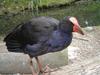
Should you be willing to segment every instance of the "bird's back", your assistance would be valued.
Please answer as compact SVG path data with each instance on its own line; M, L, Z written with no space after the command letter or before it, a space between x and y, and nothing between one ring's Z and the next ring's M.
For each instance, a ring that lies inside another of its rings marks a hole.
M38 17L34 18L28 21L27 23L21 24L18 26L7 35L4 39L4 40L6 43L7 48L12 51L14 49L20 48L20 49L24 48L26 44L35 44L39 41L44 41L49 38L49 37L53 31L57 29L59 22L59 21L53 18L49 17ZM43 39L40 39L41 38Z

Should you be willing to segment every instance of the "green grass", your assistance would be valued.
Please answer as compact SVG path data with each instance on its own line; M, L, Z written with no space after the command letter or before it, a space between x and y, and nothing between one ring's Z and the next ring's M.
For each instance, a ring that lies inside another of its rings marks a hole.
M49 6L62 4L69 3L75 0L41 0L41 1L40 5L43 6L44 5Z
M12 13L19 12L19 11L24 9L27 8L31 9L36 8L39 6L41 7L44 6L49 6L62 4L69 3L72 1L75 1L73 0L1 0L0 3L1 7L0 8L0 15L4 14L2 13L4 12L8 12Z

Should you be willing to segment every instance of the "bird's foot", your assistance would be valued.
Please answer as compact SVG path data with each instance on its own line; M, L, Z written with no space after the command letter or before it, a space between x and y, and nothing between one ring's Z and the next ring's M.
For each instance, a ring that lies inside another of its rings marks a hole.
M49 63L48 65L46 65L44 69L40 71L39 70L39 75L50 75L52 71L53 72L58 70L58 68L52 69L49 67Z
M49 66L49 65L50 64L46 65L44 69L39 71L38 74L39 75L50 75L52 71L53 72L56 71L60 68L51 69Z
M48 63L44 69L44 71L45 73L57 71L58 69L59 68L52 69L48 66L50 65Z
M46 73L42 70L41 69L38 73L38 75L46 75Z
M38 75L38 73L32 73L32 75Z
M47 64L44 69L40 70L38 73L38 75L50 75L50 70L48 69L50 69Z

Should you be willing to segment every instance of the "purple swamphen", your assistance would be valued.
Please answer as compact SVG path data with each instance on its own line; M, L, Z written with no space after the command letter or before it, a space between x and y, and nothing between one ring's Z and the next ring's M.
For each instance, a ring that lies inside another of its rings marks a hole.
M80 26L79 25L78 20L74 17L69 17L71 16L65 17L61 20L60 21L54 18L50 17L46 17L42 16L43 17L37 17L33 18L27 22L25 23L23 23L15 27L4 39L4 40L6 43L6 44L8 51L13 52L18 52L28 54L30 57L30 65L32 72L33 75L38 75L35 71L33 67L32 60L32 59L34 56L36 60L40 71L42 72L43 71L42 69L42 65L39 60L38 57L38 56L48 53L53 52L51 53L60 51L69 46L72 40L72 32L76 32L81 34L84 35L84 34Z

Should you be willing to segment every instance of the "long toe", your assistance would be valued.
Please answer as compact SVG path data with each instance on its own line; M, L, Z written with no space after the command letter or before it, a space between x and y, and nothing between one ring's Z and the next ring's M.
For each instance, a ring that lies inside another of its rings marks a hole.
M46 73L50 74L50 73L58 70L58 68L52 69L49 67L49 64L45 66L47 67L44 68L44 73Z
M49 64L45 66L47 67L44 68L44 72L46 75L50 75L52 71L53 72L59 70L61 68L57 68L51 69L49 66Z
M47 64L44 69L38 72L38 75L50 75L52 71L53 72L58 70L58 68L52 69L49 67L49 64Z
M38 73L38 75L50 75L50 69L48 65L46 65L46 66L42 71L41 69Z

